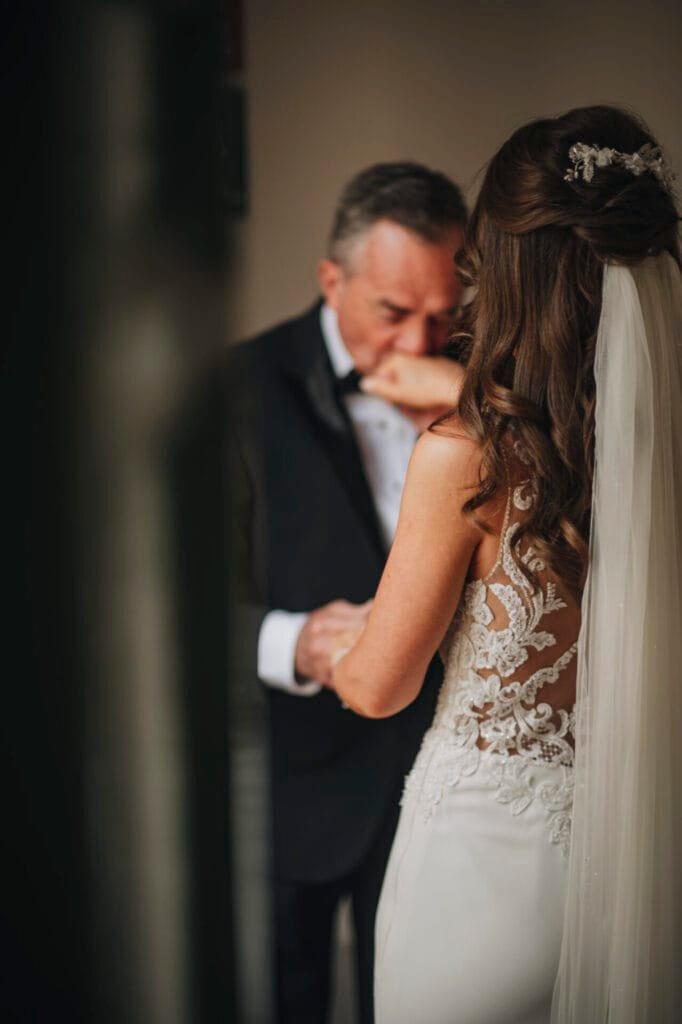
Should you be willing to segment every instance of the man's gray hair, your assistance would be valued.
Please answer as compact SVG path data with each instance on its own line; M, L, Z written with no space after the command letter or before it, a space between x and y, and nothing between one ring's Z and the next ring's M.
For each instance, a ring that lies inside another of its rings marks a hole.
M349 252L354 242L379 220L389 220L413 232L428 242L440 242L454 226L465 226L467 215L466 205L459 187L444 175L414 162L377 163L357 174L348 184L340 197L329 238L328 257L347 267L349 259Z

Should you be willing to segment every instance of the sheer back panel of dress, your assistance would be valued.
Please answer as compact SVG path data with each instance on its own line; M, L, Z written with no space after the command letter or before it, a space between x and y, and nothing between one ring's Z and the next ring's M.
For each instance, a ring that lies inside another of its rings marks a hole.
M492 745L499 753L525 753L553 763L563 745L556 742L564 736L572 747L572 731L563 729L574 708L576 679L576 644L580 622L580 609L566 589L537 556L530 544L516 546L522 563L534 572L540 586L535 590L512 555L523 516L534 500L530 480L522 479L509 485L504 519L495 563L483 578L469 580L459 611L440 648L447 672L457 631L466 633L474 659L471 667L481 683L473 688L482 696L495 694L493 699L470 707L481 719L477 745L481 750Z
M496 560L484 576L469 579L452 622L439 648L445 670L434 721L406 783L406 795L414 794L428 817L447 790L465 776L483 773L496 797L516 815L538 799L548 812L549 839L568 854L573 777L577 639L580 625L580 607L528 544L521 540L519 550L521 561L535 573L539 585L535 589L512 555L518 530L534 498L526 469L515 458L509 465L509 485L504 520L500 531ZM552 783L533 766L558 768Z

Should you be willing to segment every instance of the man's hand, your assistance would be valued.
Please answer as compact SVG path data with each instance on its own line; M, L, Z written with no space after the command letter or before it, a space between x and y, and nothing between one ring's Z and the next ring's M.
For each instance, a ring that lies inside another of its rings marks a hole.
M364 628L372 604L371 600L359 605L342 600L337 600L311 612L300 633L295 653L295 669L298 678L314 680L325 686L330 687L334 654L341 648L352 646L348 639L357 638Z
M396 352L387 356L372 373L361 380L360 386L362 390L391 402L396 405L424 431L435 419L454 408L458 402L465 371L461 365L445 357L414 356Z

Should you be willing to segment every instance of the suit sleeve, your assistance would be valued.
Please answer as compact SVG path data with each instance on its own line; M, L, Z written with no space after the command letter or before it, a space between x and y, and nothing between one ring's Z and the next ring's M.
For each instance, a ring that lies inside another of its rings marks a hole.
M321 691L321 685L314 681L300 681L295 674L295 651L298 637L307 617L306 613L294 613L279 609L271 609L259 599L255 568L256 562L255 542L253 533L255 490L236 430L229 430L230 471L230 488L232 495L233 520L231 534L231 548L236 568L235 580L233 625L231 646L236 669L240 675L256 675L265 684L298 697L312 697Z
M230 422L227 429L227 462L228 476L227 485L229 517L228 548L234 569L232 578L231 597L232 608L230 645L232 665L240 677L257 675L258 647L258 638L261 626L269 610L263 601L257 584L254 559L253 510L254 493L252 483L234 424Z

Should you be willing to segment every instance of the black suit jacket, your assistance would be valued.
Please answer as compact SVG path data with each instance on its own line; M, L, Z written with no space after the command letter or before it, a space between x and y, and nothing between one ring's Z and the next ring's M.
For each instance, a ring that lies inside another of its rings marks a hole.
M256 675L258 631L269 609L307 612L338 598L361 603L374 595L386 559L379 524L349 419L335 391L335 380L322 337L318 302L311 310L238 347L229 367L232 484L235 495L233 546L241 567L235 631L242 668ZM403 780L433 715L435 696L441 680L440 664L435 658L418 699L408 708L388 720L366 720L345 709L328 689L313 697L296 697L266 686L271 728L274 868L277 876L290 880L317 882L342 877L360 861L388 814L394 813Z

